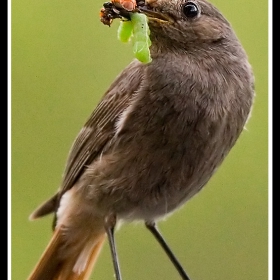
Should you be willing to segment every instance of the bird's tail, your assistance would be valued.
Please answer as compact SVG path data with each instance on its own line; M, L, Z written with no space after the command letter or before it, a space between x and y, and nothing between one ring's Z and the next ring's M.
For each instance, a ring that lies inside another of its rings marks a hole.
M100 231L95 235L82 240L73 239L70 243L65 241L65 232L61 228L57 228L54 233L47 247L33 271L28 278L28 280L85 280L89 278L105 239L105 231Z

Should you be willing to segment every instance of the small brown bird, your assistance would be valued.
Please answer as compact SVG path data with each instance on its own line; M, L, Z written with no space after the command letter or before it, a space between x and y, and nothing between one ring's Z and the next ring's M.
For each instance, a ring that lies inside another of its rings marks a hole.
M215 7L205 0L150 0L138 10L148 16L150 32L152 62L144 64L134 59L120 74L109 88L77 137L70 152L61 186L55 195L41 206L31 216L32 220L54 212L54 232L50 242L28 280L69 280L88 279L107 235L110 246L116 279L121 280L121 276L114 239L115 224L122 220L126 222L143 220L165 251L183 279L190 279L156 228L157 221L180 207L201 190L217 169L236 142L250 115L254 98L254 77L245 52L229 23Z

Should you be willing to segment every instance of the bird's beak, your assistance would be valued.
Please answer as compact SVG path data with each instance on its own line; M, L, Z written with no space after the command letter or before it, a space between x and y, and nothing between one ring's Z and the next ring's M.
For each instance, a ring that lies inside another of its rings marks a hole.
M144 7L139 7L140 12L146 15L150 21L151 20L156 21L162 23L169 23L174 22L174 19L168 15L160 12L157 12L148 8L147 6L142 6Z

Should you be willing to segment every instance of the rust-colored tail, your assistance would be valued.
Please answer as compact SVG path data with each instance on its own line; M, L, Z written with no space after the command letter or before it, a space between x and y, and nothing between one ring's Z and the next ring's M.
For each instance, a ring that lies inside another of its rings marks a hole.
M85 280L89 278L105 239L105 232L100 233L93 238L79 244L75 244L76 249L70 253L63 252L68 249L65 245L65 236L60 228L55 230L51 240L33 271L28 278L28 280Z

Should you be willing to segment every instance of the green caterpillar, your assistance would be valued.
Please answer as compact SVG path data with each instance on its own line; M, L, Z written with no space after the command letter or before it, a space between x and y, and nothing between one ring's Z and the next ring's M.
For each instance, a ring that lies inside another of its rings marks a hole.
M127 43L130 39L131 35L132 37L133 27L132 22L128 20L127 21L122 20L120 23L118 30L118 39L122 42Z
M121 21L118 31L118 39L123 42L127 42L131 40L133 45L133 52L136 58L143 63L147 63L151 62L150 50L149 49L151 42L149 37L150 33L146 15L137 13L131 13L131 21Z

